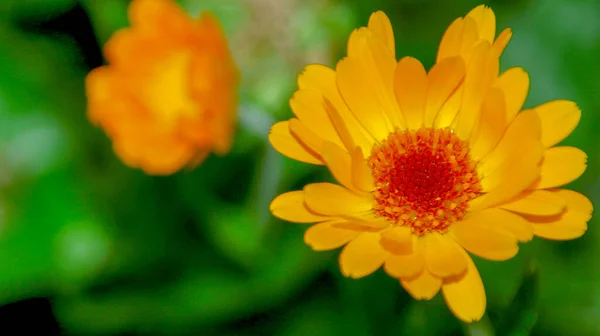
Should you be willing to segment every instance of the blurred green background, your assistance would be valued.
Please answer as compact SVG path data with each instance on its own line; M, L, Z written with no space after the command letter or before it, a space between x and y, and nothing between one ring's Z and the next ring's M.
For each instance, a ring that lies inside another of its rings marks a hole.
M431 66L443 31L455 19L480 3L475 1L391 0L183 0L179 2L195 16L201 9L212 9L222 21L243 76L238 130L233 150L227 157L210 157L200 168L168 177L150 177L124 166L112 153L109 139L86 120L83 80L89 70L102 64L101 47L115 30L127 25L126 0L1 0L0 5L0 307L0 333L12 335L5 329L15 317L23 317L32 324L47 326L47 335L58 333L54 320L65 335L493 335L500 335L600 335L600 230L594 217L585 236L572 242L555 242L533 239L512 261L497 263L476 259L488 294L488 313L483 322L469 326L459 323L448 311L440 295L428 302L413 301L397 282L380 271L359 281L342 277L337 264L338 251L314 252L302 242L305 226L281 222L269 215L268 204L276 194L330 178L323 168L294 162L274 152L266 140L270 125L292 115L287 102L296 87L296 75L310 62L332 66L344 54L347 37L354 28L365 25L372 11L383 9L393 22L399 56L412 55ZM596 144L600 139L600 1L543 0L487 1L496 13L499 29L512 26L514 34L502 60L502 67L523 66L529 72L532 82L527 108L552 99L573 99L583 109L581 124L564 143L582 148L589 155L589 170L569 187L586 194L595 204L600 197L600 158Z

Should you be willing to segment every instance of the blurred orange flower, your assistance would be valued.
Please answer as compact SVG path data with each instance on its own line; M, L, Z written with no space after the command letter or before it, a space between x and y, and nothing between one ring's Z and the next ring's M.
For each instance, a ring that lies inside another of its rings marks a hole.
M226 38L218 20L211 14L204 11L196 21L188 15L172 0L133 0L128 11L131 26L117 31L105 45L104 54L108 64L92 70L86 80L86 92L88 100L88 116L91 122L101 127L112 140L115 152L127 166L140 168L148 174L163 175L171 174L186 166L193 166L201 162L211 152L223 155L229 151L235 126L237 102L238 71L228 48Z
M364 277L382 267L416 299L430 299L441 291L451 311L461 320L469 322L481 319L486 309L486 296L481 278L468 252L483 258L498 261L510 259L518 253L518 242L530 241L535 236L557 240L575 239L586 231L593 207L584 195L560 187L578 178L586 168L586 154L577 148L555 145L569 135L579 122L581 112L574 102L553 101L531 109L521 110L529 90L529 77L522 68L511 68L499 74L499 58L512 34L508 28L496 36L495 15L491 9L480 5L450 25L440 43L436 64L427 71L416 58L406 57L396 60L393 30L388 17L380 11L372 15L367 26L353 31L348 42L348 56L339 61L335 70L321 65L309 65L298 79L299 89L289 102L296 117L273 125L269 138L274 148L291 159L326 166L339 183L312 183L300 190L284 193L273 200L270 208L274 215L290 222L314 224L305 233L305 242L315 250L329 250L344 246L339 259L342 274L354 278Z

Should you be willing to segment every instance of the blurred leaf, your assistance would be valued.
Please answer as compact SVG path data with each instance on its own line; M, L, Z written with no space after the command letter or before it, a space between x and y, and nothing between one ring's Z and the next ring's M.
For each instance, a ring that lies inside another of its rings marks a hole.
M534 262L530 262L523 275L522 282L511 303L504 315L497 329L499 335L518 336L522 336L529 335L538 318L538 309L537 309L539 293L538 284L539 279L538 267Z
M59 15L59 14L68 10L77 4L77 0L2 0L0 3L0 17L8 17L14 20L35 20L46 19L49 17Z

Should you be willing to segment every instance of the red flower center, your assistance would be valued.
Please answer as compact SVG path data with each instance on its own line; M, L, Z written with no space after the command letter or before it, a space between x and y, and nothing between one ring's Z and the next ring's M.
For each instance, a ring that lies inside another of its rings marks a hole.
M374 209L376 213L399 225L407 225L411 227L414 234L423 235L433 231L444 233L452 223L464 217L470 200L474 199L482 191L475 168L475 163L470 159L468 143L460 139L448 128L442 129L423 128L418 130L398 131L390 134L386 140L375 146L368 160L375 181L374 200Z

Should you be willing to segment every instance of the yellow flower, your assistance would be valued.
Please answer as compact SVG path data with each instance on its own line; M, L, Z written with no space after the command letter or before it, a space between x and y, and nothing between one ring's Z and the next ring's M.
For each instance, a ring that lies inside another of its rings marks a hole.
M511 37L508 28L496 37L495 15L490 8L480 6L451 24L442 38L436 62L428 72L416 58L404 57L396 61L393 31L388 18L381 12L373 13L367 26L355 30L348 39L348 54L333 70L321 65L309 65L298 79L299 89L289 102L296 117L273 125L269 138L275 149L293 159L327 167L341 185L326 183L309 184L302 190L285 193L274 199L270 207L276 217L295 223L317 223L306 230L305 241L315 250L328 250L344 246L339 258L342 274L354 278L364 277L382 267L416 299L430 299L441 290L449 308L460 319L467 322L479 320L485 312L486 298L481 278L468 252L490 260L506 260L516 255L519 242L529 241L535 236L559 240L577 238L585 232L593 207L586 197L576 192L557 188L579 177L586 169L586 154L574 147L553 147L574 129L580 118L580 111L574 102L553 101L531 109L521 110L529 89L529 77L522 68L511 68L499 75L499 57Z
M173 173L184 167L198 164L211 152L226 154L230 148L236 120L238 71L231 57L225 36L216 18L211 13L203 12L198 20L193 20L172 0L133 0L129 8L130 27L117 31L105 45L104 54L109 64L93 70L86 79L86 92L88 99L88 114L90 121L101 127L113 141L114 150L124 163L132 167L138 167L149 174L163 175Z

